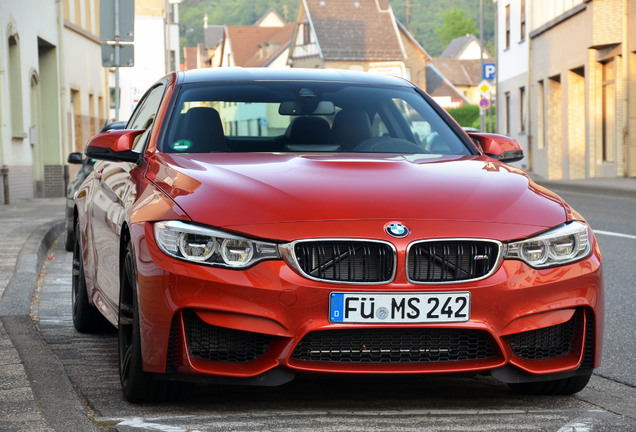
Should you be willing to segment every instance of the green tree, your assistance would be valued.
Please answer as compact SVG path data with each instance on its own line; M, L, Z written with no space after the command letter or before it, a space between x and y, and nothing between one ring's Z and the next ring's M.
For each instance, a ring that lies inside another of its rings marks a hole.
M468 34L478 34L478 30L473 20L465 16L464 10L455 6L443 14L443 26L439 28L435 31L439 36L443 45L447 46L453 39L464 36Z
M183 0L179 7L180 23L181 46L195 46L199 43L204 41L204 18L207 14L209 25L251 25L264 15L271 7L284 19L287 11L287 22L295 22L297 15L299 0Z

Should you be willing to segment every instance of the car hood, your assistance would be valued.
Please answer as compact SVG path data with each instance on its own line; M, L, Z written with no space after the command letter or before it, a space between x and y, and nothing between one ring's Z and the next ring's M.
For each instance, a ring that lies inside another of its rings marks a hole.
M158 153L150 158L147 178L158 186L176 202L193 221L221 228L235 228L250 225L296 222L384 220L454 221L525 225L546 228L565 222L567 209L559 197L534 183L521 171L483 156L416 156L336 154L321 155L230 153L180 155Z

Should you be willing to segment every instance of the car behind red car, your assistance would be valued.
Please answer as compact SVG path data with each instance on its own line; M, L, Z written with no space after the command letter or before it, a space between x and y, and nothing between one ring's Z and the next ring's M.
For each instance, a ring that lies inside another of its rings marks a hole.
M223 69L181 72L164 77L145 93L124 130L107 131L91 139L85 154L99 161L76 194L74 218L73 317L77 331L94 331L106 320L118 328L120 375L125 398L140 402L167 394L176 381L193 381L274 385L285 383L299 373L374 374L484 373L507 383L516 391L546 394L571 394L584 388L601 357L603 325L603 287L599 247L586 220L555 194L533 183L523 172L505 163L523 158L519 144L504 136L465 132L422 91L404 80L373 74L318 70Z

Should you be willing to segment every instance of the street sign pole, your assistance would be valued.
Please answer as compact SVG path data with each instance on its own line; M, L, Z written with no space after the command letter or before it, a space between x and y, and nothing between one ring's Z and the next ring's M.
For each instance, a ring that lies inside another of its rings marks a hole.
M483 55L483 0L480 0L480 27L479 32L480 32L479 36L480 48L480 68L483 72L484 67L483 66L484 62ZM480 107L480 131L484 132L485 128L485 110Z
M119 120L120 99L119 82L120 49L120 44L119 11L120 0L116 0L114 5L115 9L115 119Z
M100 0L100 40L103 42L101 46L102 50L102 66L106 68L114 68L115 72L115 81L114 94L112 100L114 99L115 118L119 121L121 99L120 82L120 67L134 67L134 46L132 43L134 40L134 0Z

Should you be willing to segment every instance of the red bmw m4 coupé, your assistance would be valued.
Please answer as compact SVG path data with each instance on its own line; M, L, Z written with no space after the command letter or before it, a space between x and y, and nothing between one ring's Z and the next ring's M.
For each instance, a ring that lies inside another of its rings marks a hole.
M84 153L98 162L75 196L74 224L73 319L77 331L91 332L107 321L118 328L119 368L124 396L131 401L146 401L164 395L180 381L193 381L271 385L283 384L301 373L378 374L471 373L492 375L516 391L546 394L571 394L584 388L601 357L603 325L603 286L599 245L586 221L558 196L534 183L523 172L507 164L524 157L519 143L504 136L465 132L422 91L405 80L373 74L323 70L211 69L168 74L147 91L124 128L94 136Z

